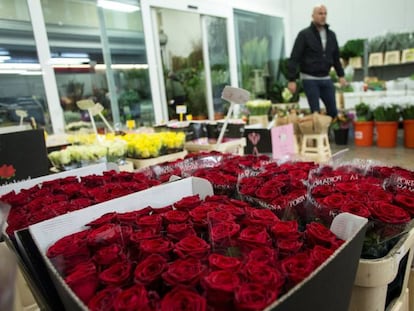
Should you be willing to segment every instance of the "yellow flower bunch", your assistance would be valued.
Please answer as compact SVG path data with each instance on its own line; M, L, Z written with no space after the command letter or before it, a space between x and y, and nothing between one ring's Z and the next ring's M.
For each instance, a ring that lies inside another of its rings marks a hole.
M162 143L160 139L157 135L152 133L148 134L147 133L137 134L129 133L121 137L127 142L128 147L127 156L134 158L147 158L158 157L161 151Z
M157 157L161 155L165 150L172 149L179 149L183 147L185 140L185 134L182 132L163 132L159 133L138 133L140 134L129 133L121 137L128 143L128 156L134 158L148 158Z
M67 141L72 144L81 145L88 145L93 144L102 139L101 135L91 134L77 134L75 135L68 135L67 137Z
M166 147L168 151L168 149L182 149L185 142L185 136L184 132L161 132L163 133L158 133L162 142L162 145Z

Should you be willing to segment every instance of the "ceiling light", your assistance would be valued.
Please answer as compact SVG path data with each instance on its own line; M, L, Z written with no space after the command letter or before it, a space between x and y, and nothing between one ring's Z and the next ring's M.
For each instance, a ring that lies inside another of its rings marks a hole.
M74 65L79 64L87 63L91 60L88 58L72 58L58 57L56 58L51 58L49 62L51 65L68 64Z
M129 12L134 12L139 10L139 7L135 5L128 4L115 1L103 0L98 0L97 2L97 6L102 7L102 8L117 11L126 12L131 13Z

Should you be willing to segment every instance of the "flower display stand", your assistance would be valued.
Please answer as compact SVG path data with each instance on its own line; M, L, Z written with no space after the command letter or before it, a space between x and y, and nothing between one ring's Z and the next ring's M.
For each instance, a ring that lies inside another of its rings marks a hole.
M328 135L326 134L303 134L302 138L301 147L301 151L300 153L302 157L317 162L324 162L329 160L331 156L331 152Z
M138 169L166 162L173 161L180 159L182 159L187 155L187 151L185 150L180 152L163 155L158 157L145 159L141 159L127 158L128 161L132 162L135 169Z
M391 250L386 256L378 259L360 259L351 298L349 311L363 311L401 310L408 311L409 295L408 282L411 269L411 263L413 258L414 236L414 229L411 229ZM399 296L390 301L386 310L387 296L389 285L394 282L398 283L399 292Z

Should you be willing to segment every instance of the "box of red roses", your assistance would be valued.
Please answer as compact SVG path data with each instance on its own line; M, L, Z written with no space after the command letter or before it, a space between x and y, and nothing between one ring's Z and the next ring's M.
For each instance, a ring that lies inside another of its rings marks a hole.
M182 310L182 306L190 306L195 310L291 310L347 310L365 232L366 219L346 213L336 216L330 230L318 223L309 224L303 235L291 222L281 222L271 211L252 208L247 203L222 196L214 196L211 184L203 179L191 177L155 187L67 214L30 226L29 231L35 245L40 252L61 298L66 310L102 310L106 308L117 310L151 310ZM286 226L292 229L291 244L296 246L303 237L314 243L312 249L293 257L276 250L274 240L275 236L291 229L280 229ZM84 259L91 255L84 247L86 242L95 249L92 261ZM129 249L126 254L118 248L128 240ZM335 250L326 248L317 243L335 244ZM134 222L134 229L129 228L130 222Z

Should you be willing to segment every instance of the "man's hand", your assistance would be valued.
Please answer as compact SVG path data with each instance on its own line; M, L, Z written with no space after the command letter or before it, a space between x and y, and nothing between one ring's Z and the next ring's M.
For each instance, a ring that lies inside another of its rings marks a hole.
M348 83L344 77L340 77L339 80L340 86L343 87L347 85Z
M290 81L287 86L289 90L292 94L296 93L297 85L295 81Z

